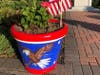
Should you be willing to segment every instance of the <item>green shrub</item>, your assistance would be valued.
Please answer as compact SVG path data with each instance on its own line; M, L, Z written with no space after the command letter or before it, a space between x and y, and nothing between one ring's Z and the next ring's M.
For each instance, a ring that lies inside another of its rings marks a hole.
M41 6L41 1L33 0L27 0L29 1L25 1L27 2L26 6L22 6L24 7L18 10L22 11L20 13L21 17L20 15L20 22L22 26L23 24L24 29L27 29L31 27L29 26L36 25L41 28L41 29L46 27L48 24L48 19L52 16L48 15L49 14L45 11L47 10Z
M0 57L11 57L15 56L14 48L12 46L9 40L7 40L11 38L12 39L10 35L8 35L10 34L6 32L7 30L0 26ZM6 33L6 37L5 35Z
M48 19L52 17L47 13L45 8L41 6L41 0L36 1L38 0L15 0L17 1L13 0L9 0L11 1L3 0L5 1L1 1L0 4L0 21L1 21L0 23L5 22L7 24L11 25L11 23L14 23L22 28L23 31L31 30L32 32L31 28L32 30L32 27L36 26L37 28L41 28L39 29L38 30L42 29L40 30L45 30L43 29L47 28L48 23Z
M92 0L92 6L98 8L100 8L100 0Z

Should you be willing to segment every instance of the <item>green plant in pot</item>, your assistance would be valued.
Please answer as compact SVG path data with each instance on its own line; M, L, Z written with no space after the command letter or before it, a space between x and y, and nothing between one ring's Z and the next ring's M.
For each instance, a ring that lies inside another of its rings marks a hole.
M50 17L51 16L46 13L46 9L40 6L40 1L38 1L38 2L34 0L32 3L32 0L28 0L26 6L25 5L22 9L21 7L21 10L18 11L20 11L19 16L19 20L20 18L19 23L18 25L22 27L21 30L22 31L26 32L27 33L32 33L30 34L35 33L33 34L39 33L43 33L47 30L45 30L48 24L48 20Z
M49 72L54 69L57 63L57 59L60 52L61 45L62 39L66 34L68 32L68 28L66 24L64 22L62 27L60 29L59 24L60 21L55 19L51 19L51 17L46 11L46 9L41 6L41 1L33 0L20 0L19 3L21 2L24 3L20 6L14 8L16 8L17 15L14 15L15 21L14 19L14 23L11 28L11 33L13 37L14 37L17 42L19 50L20 53L25 67L28 71L34 74L41 74ZM14 3L17 4L18 6L18 3Z

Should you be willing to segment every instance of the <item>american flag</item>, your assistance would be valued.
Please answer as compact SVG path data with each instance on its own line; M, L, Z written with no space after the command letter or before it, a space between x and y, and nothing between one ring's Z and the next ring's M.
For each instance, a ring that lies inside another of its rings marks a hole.
M56 1L48 2L42 2L42 4L41 5L45 7L46 7L47 10L49 14L53 15L51 16L56 16L63 13L63 12L67 12L65 11L73 6L72 5L71 0L54 0Z

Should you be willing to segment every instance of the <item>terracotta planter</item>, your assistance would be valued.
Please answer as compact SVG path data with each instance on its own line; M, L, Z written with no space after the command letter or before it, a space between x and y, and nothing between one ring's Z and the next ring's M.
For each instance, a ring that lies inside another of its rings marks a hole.
M26 69L30 72L34 74L41 74L49 72L55 68L57 59L60 52L61 45L63 37L68 33L68 27L65 23L64 26L62 29L52 32L44 34L27 34L23 32L20 32L16 31L15 26L14 24L11 28L11 32L13 36L17 42L19 47L19 51L22 57L22 59ZM49 22L59 22L59 20L51 19L50 18Z

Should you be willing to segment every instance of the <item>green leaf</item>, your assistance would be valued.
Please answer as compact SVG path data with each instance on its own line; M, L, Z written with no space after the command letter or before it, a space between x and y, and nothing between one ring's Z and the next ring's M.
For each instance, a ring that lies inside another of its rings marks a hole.
M21 18L21 24L25 24L25 19L23 18Z
M24 24L24 29L27 30L29 26L26 24Z

